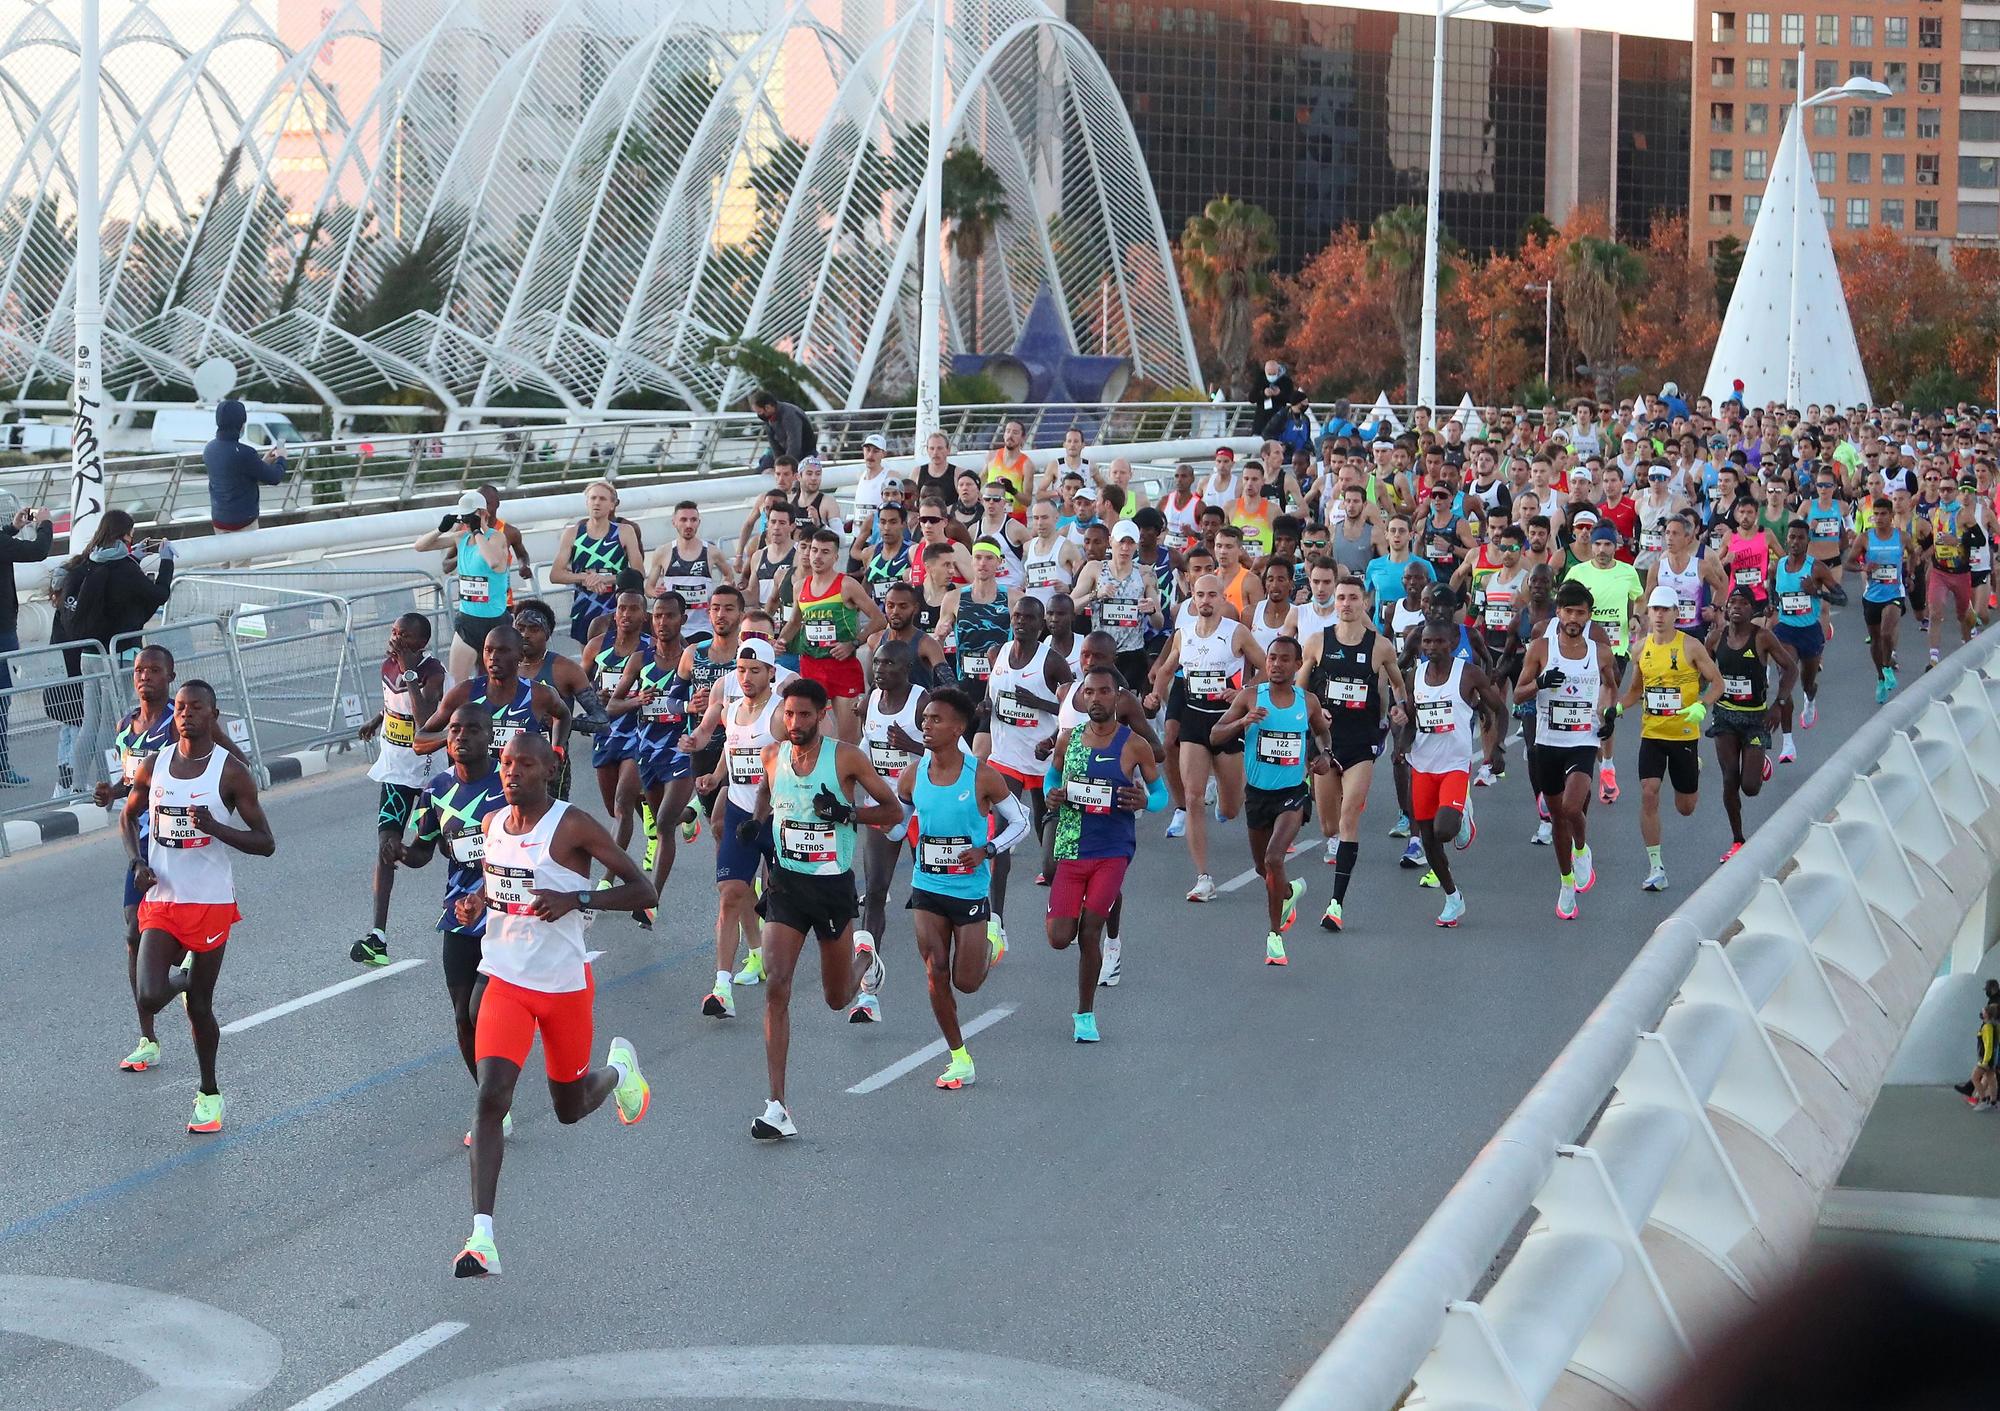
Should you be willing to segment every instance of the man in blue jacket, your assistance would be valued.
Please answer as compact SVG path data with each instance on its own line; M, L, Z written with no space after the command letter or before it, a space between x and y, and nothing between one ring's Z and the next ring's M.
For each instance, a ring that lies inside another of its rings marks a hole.
M274 444L263 457L240 440L248 416L243 403L232 398L219 402L216 408L217 436L204 448L203 457L208 476L212 526L217 533L230 533L258 528L260 486L281 484L289 468L280 446Z

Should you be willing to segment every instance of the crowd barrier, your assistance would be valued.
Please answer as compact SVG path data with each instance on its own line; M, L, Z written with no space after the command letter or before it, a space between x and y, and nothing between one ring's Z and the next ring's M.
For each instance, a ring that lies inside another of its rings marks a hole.
M2000 859L2000 634L1988 634L1947 658L1859 729L1666 921L1286 1399L1283 1411L1356 1411L1648 1407L1686 1367L1704 1335L1771 1292L1793 1272L1927 986L1949 954L1981 953L1994 937L1993 882Z

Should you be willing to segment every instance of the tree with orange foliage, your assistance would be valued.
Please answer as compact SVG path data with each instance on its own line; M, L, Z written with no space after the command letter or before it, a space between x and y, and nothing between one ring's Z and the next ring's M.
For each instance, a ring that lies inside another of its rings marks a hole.
M1447 384L1462 386L1482 406L1511 401L1539 368L1542 331L1541 300L1525 292L1531 278L1527 266L1517 257L1497 253L1481 262L1468 262L1460 272L1441 315L1441 333L1449 328L1452 357L1440 356Z
M1691 250L1685 217L1660 215L1653 220L1648 239L1639 250L1646 264L1646 279L1625 322L1623 343L1626 356L1641 367L1643 378L1654 388L1670 380L1687 389L1701 386L1721 327L1715 304L1713 275L1705 261Z
M1328 243L1298 275L1277 277L1273 314L1261 330L1264 352L1285 362L1301 386L1320 397L1341 396L1372 399L1375 392L1400 387L1403 354L1384 285L1368 273L1368 239L1352 225L1335 229Z
M1964 317L1960 280L1930 249L1914 244L1895 231L1877 225L1837 241L1834 252L1863 364L1871 388L1878 398L1898 395L1918 378L1945 366L1953 335L1952 324Z

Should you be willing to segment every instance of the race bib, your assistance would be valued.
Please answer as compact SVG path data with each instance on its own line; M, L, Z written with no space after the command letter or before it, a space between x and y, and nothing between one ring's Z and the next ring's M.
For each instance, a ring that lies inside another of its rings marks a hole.
M1429 734L1450 733L1455 731L1454 712L1451 701L1444 699L1425 699L1416 701L1416 723L1418 731Z
M1511 597L1503 600L1489 599L1484 610L1484 620L1488 630L1505 630L1511 626L1514 614Z
M416 725L413 717L393 712L385 712L382 733L383 741L390 745L407 748L414 744Z
M1900 566L1892 563L1877 563L1870 566L1869 577L1872 582L1879 584L1895 584L1900 582L1901 574Z
M1445 539L1431 538L1426 545L1426 554L1428 558L1441 563L1452 559L1457 551L1457 546Z
M461 574L458 579L459 595L462 602L484 604L490 602L490 587L488 579L484 576Z
M1260 729L1256 746L1255 757L1261 763L1282 767L1296 766L1304 760L1304 742L1302 733L1265 730Z
M1183 551L1188 547L1191 541L1191 536L1186 532L1176 529L1169 529L1162 537L1162 541L1170 550Z
M1065 578L1053 562L1039 562L1028 567L1027 581L1029 588L1052 588L1066 586Z
M1809 521L1812 539L1829 541L1838 539L1842 523L1841 518L1831 517L1813 519Z
M497 756L524 728L517 724L507 724L496 721L493 726L492 733L493 752Z
M1609 613L1594 613L1593 618L1605 631L1614 650L1622 646L1625 626L1625 620L1622 612L1614 611Z
M1762 570L1752 567L1743 567L1735 570L1733 580L1736 586L1743 587L1755 587L1761 585L1763 578Z
M869 759L874 768L887 778L894 779L914 760L914 756L893 746L885 740L869 740L868 745Z
M1323 694L1328 703L1349 709L1362 709L1366 707L1368 698L1368 682L1349 679L1330 678L1326 681Z
M165 847L180 849L205 847L214 840L195 826L192 806L166 805L155 805L151 836Z
M834 825L824 822L786 819L781 822L779 837L781 857L795 862L811 864L820 864L837 861L836 834Z
M982 680L990 677L992 668L990 652L974 652L968 650L960 654L959 666L961 675L969 678Z
M624 663L600 665L599 676L599 690L601 695L608 699L618 686L623 676Z
M111 751L112 761L123 782L129 786L135 781L139 769L144 761L144 756L128 751L122 753Z
M1795 617L1807 615L1812 609L1813 597L1804 593L1787 593L1780 597L1780 609L1783 614Z
M1725 676L1723 680L1724 696L1733 701L1747 701L1755 699L1755 690L1750 678L1739 676Z
M679 593L690 610L706 607L712 594L713 582L705 577L671 577L664 580L663 586L667 590Z
M1668 716L1678 714L1683 708L1682 694L1679 688L1670 686L1647 686L1644 692L1644 707L1647 714L1653 716Z
M1552 730L1573 731L1590 730L1594 724L1594 703L1579 699L1556 698L1549 702L1549 721Z
M1699 615L1697 601L1681 597L1678 601L1676 622L1679 627L1692 627L1698 620Z
M1212 701L1227 699L1231 693L1227 674L1217 670L1202 670L1190 669L1187 674L1187 688L1190 695Z
M1064 791L1069 801L1084 812L1091 814L1108 814L1113 810L1116 785L1109 781L1089 779L1077 779L1064 782Z
M968 875L976 870L977 864L967 865L961 861L961 854L973 845L972 838L965 836L922 836L919 840L917 863L919 870L940 875Z
M1991 549L1989 545L1982 543L1971 550L1970 557L1970 567L1973 572L1986 572L1991 570Z
M830 621L812 620L804 623L804 634L806 643L811 646L822 648L830 647L838 641L838 632L836 624Z
M1664 530L1660 527L1653 527L1643 531L1641 537L1641 546L1643 550L1650 552L1658 552L1663 549L1664 541Z
M1140 620L1139 604L1137 600L1125 598L1107 598L1098 603L1100 624L1107 628L1126 628L1137 626Z
M483 862L485 855L485 837L483 831L468 830L446 835L444 842L446 854L454 862L465 865Z
M730 783L738 785L755 786L763 782L761 746L731 746L727 752Z
M526 915L532 913L535 901L533 869L502 866L483 859L484 891L488 907L508 915Z
M652 701L642 704L641 710L642 718L651 723L662 723L684 719L685 713L678 701L672 697L665 694L658 694Z
M1037 711L1025 704L1012 689L1002 692L995 705L995 716L1002 723L1016 727L1033 727L1039 723Z

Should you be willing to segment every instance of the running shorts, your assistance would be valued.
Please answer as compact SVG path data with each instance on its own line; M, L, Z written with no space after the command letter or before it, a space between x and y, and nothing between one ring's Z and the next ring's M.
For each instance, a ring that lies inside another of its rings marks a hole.
M1184 745L1195 745L1205 749L1213 756L1241 755L1244 748L1241 734L1224 743L1212 743L1210 731L1222 719L1223 710L1210 711L1198 708L1190 704L1184 704L1179 716L1181 724L1180 743Z
M1050 891L1048 915L1067 919L1078 918L1085 911L1102 918L1108 917L1119 897L1130 860L1129 855L1102 858L1058 860Z
M1956 600L1956 616L1963 617L1973 610L1972 584L1969 571L1946 572L1933 566L1930 575L1928 606L1933 617L1943 611L1948 600Z
M656 753L642 754L638 757L640 782L643 790L650 790L673 781L690 777L693 769L690 756L670 748Z
M1642 737L1639 752L1639 770L1641 780L1667 778L1675 793L1685 795L1694 794L1699 788L1700 759L1698 742L1693 740L1660 740Z
M1307 813L1311 804L1311 792L1309 783L1303 781L1295 787L1273 791L1246 785L1244 805L1244 817L1248 828L1253 831L1273 828L1281 815L1288 812Z
M906 903L906 909L930 913L945 918L954 928L987 922L991 915L990 899L984 896L972 898L954 896L918 888L913 888Z
M766 923L815 936L822 943L838 941L859 913L859 905L852 872L823 875L796 872L781 866L770 868L759 910Z
M1530 753L1530 777L1534 790L1545 798L1563 794L1569 777L1580 774L1587 779L1596 771L1599 751L1595 745L1577 746L1550 746L1536 743Z
M1466 803L1470 774L1466 769L1441 773L1428 773L1412 770L1410 776L1411 818L1417 822L1431 821L1444 809L1463 810Z
M219 949L227 943L233 925L242 919L236 903L199 903L141 900L138 904L137 923L141 932L155 930L165 932L189 951L204 952Z
M482 652L486 637L494 627L509 620L503 615L488 617L472 616L461 612L454 616L454 631L458 640L466 644L477 654Z
M1871 632L1878 629L1884 612L1891 607L1907 612L1910 605L1906 598L1900 595L1896 598L1883 601L1879 601L1863 598L1864 623Z
M749 820L752 816L725 798L723 816L715 834L717 843L715 873L717 884L732 881L748 884L754 882L761 862L772 851L772 835L768 818L760 824L754 841L746 846L738 837L738 825Z
M448 990L453 992L473 987L478 981L478 968L483 954L481 937L459 929L442 932L442 966Z
M381 784L378 806L378 831L401 834L408 825L416 801L422 790L415 786L385 782Z
M1777 639L1791 649L1801 661L1819 658L1823 655L1825 643L1824 629L1818 621L1808 625L1794 625L1778 621L1772 629Z
M1383 750L1384 732L1378 728L1372 731L1335 731L1332 736L1329 758L1336 769L1342 771L1378 760Z
M130 908L139 906L145 900L145 892L136 885L136 864L128 863L125 875L123 905Z
M529 989L489 974L479 1003L475 1029L475 1061L498 1057L523 1068L539 1029L547 1075L552 1082L575 1082L589 1070L593 1036L594 978L589 964L584 965L585 985L579 990L553 993Z
M1709 738L1719 738L1725 735L1732 735L1738 738L1744 748L1769 749L1770 738L1767 726L1768 715L1765 711L1737 711L1719 707L1709 715L1706 733Z
M1148 673L1148 653L1144 647L1116 653L1113 664L1125 687L1140 692L1144 691Z
M602 730L592 739L592 765L594 769L607 768L637 756L638 749L637 738L628 734L617 734L610 730Z
M1003 776L1021 784L1029 790L1043 790L1046 782L1046 770L1031 774L995 760L989 759L985 762Z
M822 685L830 697L841 699L860 697L864 691L864 677L859 660L855 656L843 660L829 657L801 656L798 669L801 675Z

